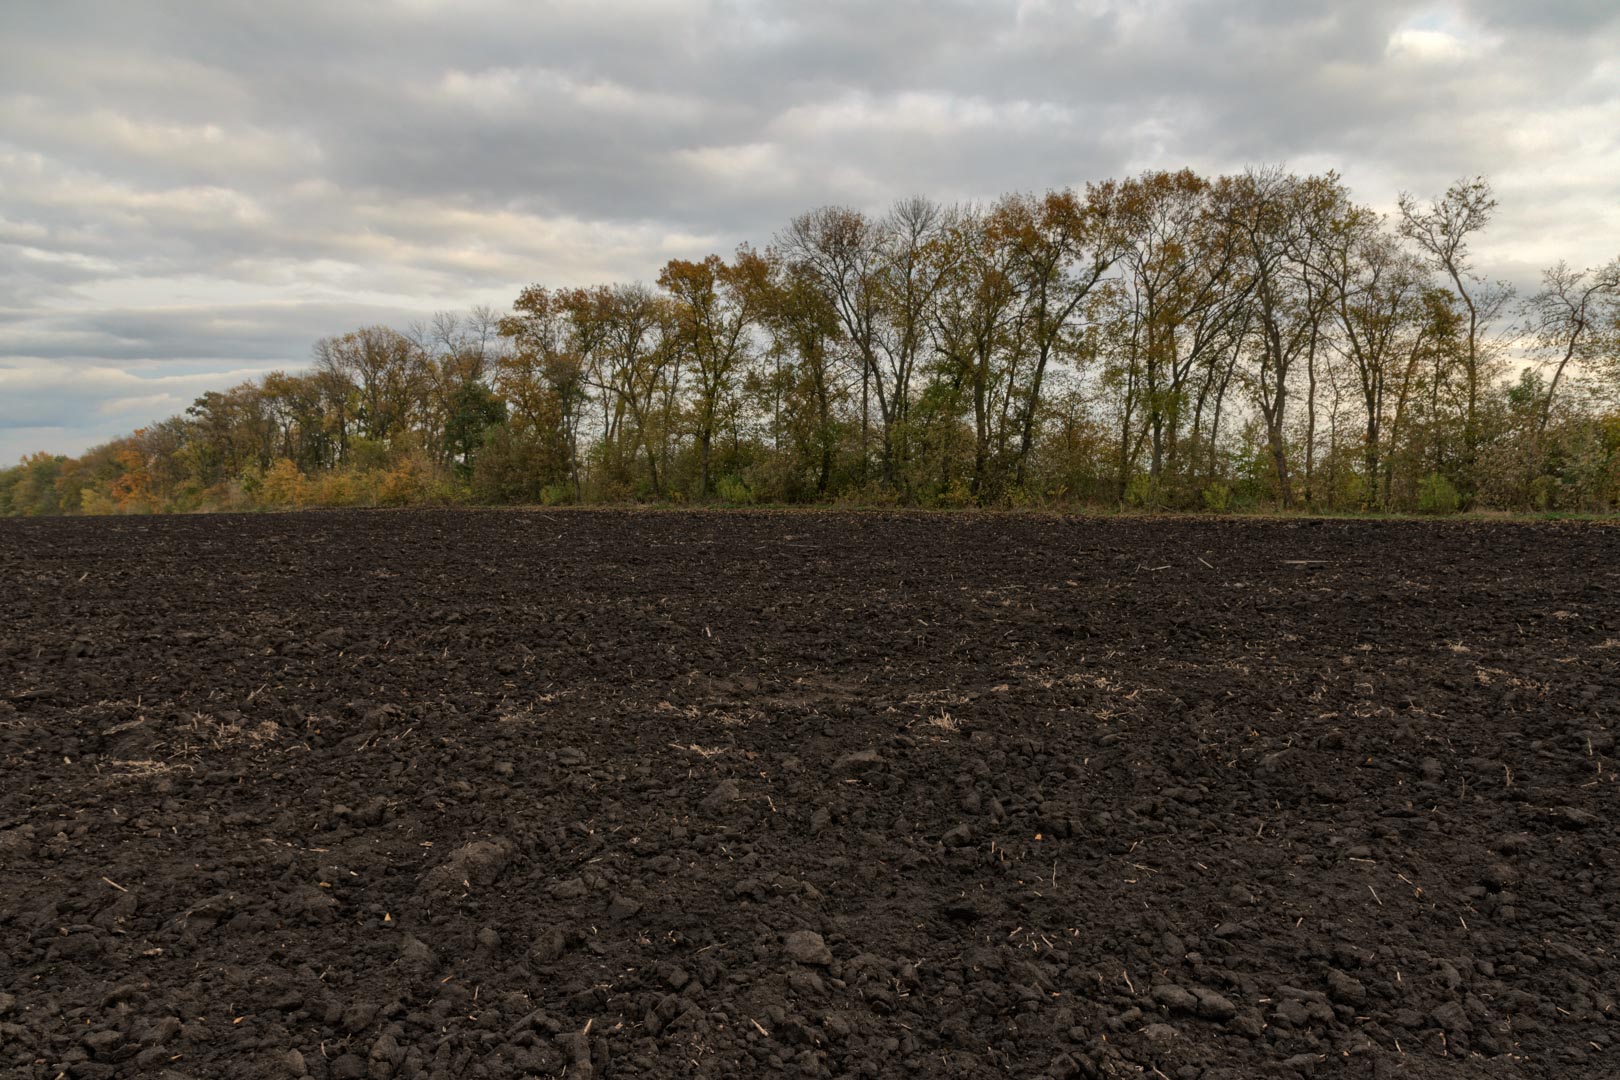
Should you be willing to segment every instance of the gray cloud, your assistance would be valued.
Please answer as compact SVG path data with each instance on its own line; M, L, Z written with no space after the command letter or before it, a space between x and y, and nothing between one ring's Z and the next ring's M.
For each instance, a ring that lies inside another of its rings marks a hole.
M0 9L0 459L37 446L68 453L185 405L185 395L248 372L303 365L314 338L375 320L403 322L440 308L508 301L522 285L652 277L663 260L765 240L795 212L828 201L877 208L907 193L968 200L1183 164L1214 171L1279 160L1299 169L1339 168L1362 199L1389 209L1398 190L1435 193L1458 174L1483 172L1495 180L1503 208L1480 257L1491 273L1527 282L1549 261L1600 262L1620 251L1620 17L1611 0L1404 2L1400 0L1039 0L792 3L788 0L631 0L627 2L99 3L61 1Z

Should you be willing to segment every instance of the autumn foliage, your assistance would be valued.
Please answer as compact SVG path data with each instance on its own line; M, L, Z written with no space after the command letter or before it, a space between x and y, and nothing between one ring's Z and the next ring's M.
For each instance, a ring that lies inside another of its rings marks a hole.
M1484 275L1473 253L1497 205L1484 179L1463 180L1430 201L1402 195L1392 221L1355 202L1335 174L1303 177L1268 169L1210 178L1183 169L964 207L907 198L882 215L826 206L792 219L765 248L667 262L653 283L523 288L507 313L443 314L405 330L370 325L318 341L310 368L203 395L181 414L73 459L34 454L0 475L0 514L104 513L438 503L861 501L943 506L1077 504L1213 511L1261 508L1446 512L1474 508L1611 511L1620 499L1620 261L1584 272L1558 263L1528 297Z

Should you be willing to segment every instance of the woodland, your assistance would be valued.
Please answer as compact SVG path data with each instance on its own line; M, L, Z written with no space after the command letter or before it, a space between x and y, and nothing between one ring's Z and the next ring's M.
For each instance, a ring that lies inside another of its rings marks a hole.
M881 215L828 206L795 217L763 247L665 264L652 283L527 287L505 311L444 312L408 327L367 326L317 340L310 367L204 394L182 413L72 457L39 452L0 472L0 515L144 513L317 506L667 503L1114 507L1155 510L1445 513L1488 510L1608 513L1620 505L1620 257L1599 268L1546 267L1534 292L1489 277L1474 255L1498 205L1486 178L1465 178L1430 200L1403 193L1392 216L1357 203L1337 174L1298 176L1273 168L1208 178L1183 169L964 206L910 197Z

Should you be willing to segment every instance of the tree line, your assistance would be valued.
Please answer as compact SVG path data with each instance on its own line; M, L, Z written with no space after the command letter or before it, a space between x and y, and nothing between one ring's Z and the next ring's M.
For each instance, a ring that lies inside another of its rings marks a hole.
M203 395L181 414L71 458L36 453L0 475L0 513L109 513L315 505L673 502L877 502L935 506L1065 504L1213 511L1276 507L1335 511L1612 510L1620 503L1620 262L1580 271L1559 262L1526 297L1482 274L1473 252L1497 205L1484 178L1463 179L1429 201L1402 194L1392 219L1355 202L1337 174L1298 176L1273 168L1208 178L1183 169L962 207L906 198L881 215L829 206L798 215L763 248L666 263L653 283L524 288L508 312L445 313L403 329L372 325L318 341L310 368Z

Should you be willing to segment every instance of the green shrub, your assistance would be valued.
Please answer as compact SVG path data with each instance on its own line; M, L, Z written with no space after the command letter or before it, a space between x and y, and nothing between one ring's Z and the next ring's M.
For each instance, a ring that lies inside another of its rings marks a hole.
M1204 507L1207 511L1214 513L1224 513L1228 511L1231 503L1232 493L1230 486L1223 484L1212 484L1202 490L1202 499Z
M574 489L571 483L564 482L547 484L543 486L540 493L540 501L543 506L558 506L570 504L574 501Z
M718 479L714 486L717 497L723 502L733 504L752 504L754 500L754 495L747 483L737 477L731 476L725 476Z
M1438 473L1429 473L1420 483L1418 493L1418 511L1427 514L1455 514L1461 507L1461 498L1455 486L1445 477Z
M390 465L391 454L386 444L381 441L353 435L348 441L344 463L359 471L386 471Z
M1156 509L1161 506L1163 499L1159 483L1151 475L1139 474L1129 480L1125 495L1125 505L1132 507L1146 509Z

